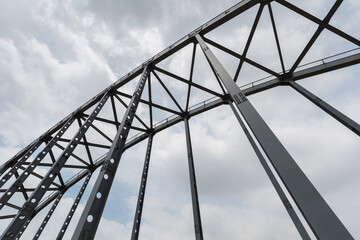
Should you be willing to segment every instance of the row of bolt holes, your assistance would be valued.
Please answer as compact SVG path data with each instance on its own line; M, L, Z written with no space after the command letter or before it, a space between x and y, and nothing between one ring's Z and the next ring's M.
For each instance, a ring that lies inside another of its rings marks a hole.
M36 202L36 199L32 199L31 202L34 203ZM53 176L53 174L51 174L50 173L49 178L52 178ZM41 188L45 188L44 184L43 186L42 184ZM74 146L72 145L69 147L73 148ZM78 138L75 138L76 141L78 141ZM26 175L29 173L25 172ZM84 127L86 128L87 126L85 125ZM66 129L67 127L65 126L64 128ZM56 136L59 138L59 135ZM103 105L102 101L101 104L102 105ZM36 160L40 160L39 158ZM90 120L87 121L90 122ZM70 125L70 123L67 124ZM60 132L63 133L63 131ZM45 154L45 152L42 153ZM67 152L66 155L68 155ZM34 167L34 165L31 166ZM99 106L98 108L100 108Z
M86 184L88 183L86 182L90 179L88 177L85 183ZM21 216L20 219L24 219L24 216ZM50 215L47 215L47 218L50 218ZM65 225L68 225L68 222L65 222ZM74 212L74 208L70 211ZM46 224L46 220L42 223ZM38 235L40 234L36 234L36 237L40 236ZM82 191L81 190L80 194L84 193ZM52 212L55 210L51 209L51 213ZM63 228L62 232L66 231L64 229ZM41 230L43 230L42 226L40 229ZM59 200L60 199L55 200L58 202ZM55 204L54 207L55 208L57 204ZM71 216L67 217L70 218L71 218ZM83 189L86 187L81 188ZM80 197L77 198L80 199ZM77 205L77 203L74 204ZM100 196L101 198L101 193ZM60 197L62 196L61 194Z
M30 202L35 203L36 201L36 199L34 198L30 200L32 201ZM24 216L23 216L18 217L22 220L26 217ZM50 174L49 177L52 178L53 176L53 174ZM25 172L25 175L28 175L28 172ZM45 188L45 186L43 185L40 187ZM12 194L10 193L12 192L8 192L8 195ZM37 160L40 160L40 158L37 158ZM26 228L26 225L24 225L24 228ZM20 233L21 236L22 232L22 230ZM66 129L67 127L65 126L64 128ZM46 154L44 151L43 154ZM59 199L55 200L58 201L59 201ZM46 217L50 217L49 215ZM67 124L70 125L70 123ZM29 152L32 153L32 151ZM27 158L27 156L24 157ZM34 165L31 166L34 167ZM53 205L56 206L56 205L57 204ZM46 223L46 221L43 222ZM42 228L39 229L42 230ZM38 235L39 234L35 235L38 236ZM63 132L62 130L61 133ZM57 137L59 137L58 135ZM52 209L51 211L53 211Z
M88 215L87 220L90 224L93 220L93 216L92 215ZM99 200L102 196L102 195L99 191L96 195L96 196ZM104 174L104 179L107 180L108 178L108 174ZM31 200L32 203L35 203L36 201L35 197L34 199ZM110 162L113 163L114 163L114 159L110 159ZM49 177L52 178L53 176L53 174L50 174ZM24 219L24 216L20 216L20 219ZM46 187L43 184L42 188ZM71 210L74 211L74 209ZM61 231L64 232L64 230ZM66 224L67 226L67 221ZM101 104L102 106L102 103ZM65 128L66 130L66 127Z
M92 214L91 216L90 214L87 219L89 221L87 222L92 222L93 218ZM99 191L96 195L96 196L99 200L102 196L102 195ZM30 201L33 203L37 202L36 201L36 199L34 198ZM104 179L108 179L108 175L106 173L104 176ZM111 161L109 162L114 163L114 160L112 159L109 160ZM53 174L50 174L49 177L52 178L53 176ZM24 216L20 216L20 219L24 219ZM43 188L45 188L44 184L42 187ZM7 194L11 194L10 192ZM65 129L67 128L66 126ZM102 106L102 103L101 104Z
M60 231L63 233L65 232L65 228L67 227L65 227ZM73 212L75 211L75 207L74 207L70 210ZM89 176L86 180L85 184L87 184L88 179L89 181ZM68 216L69 220L71 218L72 214ZM80 196L79 195L77 199L78 201L80 200ZM66 220L65 225L68 225L68 223ZM83 186L82 188L84 191L85 187L85 186ZM82 195L83 193L81 190L80 194ZM73 204L76 206L77 204L78 203Z
M102 195L101 194L99 191L96 196L97 196L98 199L100 199ZM36 199L34 198L30 201L33 203L37 202L36 201ZM49 178L52 178L53 176L53 174L51 174L50 173ZM112 163L114 163L114 160L112 159L109 161ZM91 215L91 221L88 222L91 222L92 221L92 217L91 214L88 218L88 220ZM20 216L20 219L24 219L24 216ZM106 177L104 176L105 179L109 178L108 177L106 173ZM45 188L44 184L43 186L42 184L41 188ZM12 194L10 193L12 192L8 192L8 195ZM26 172L25 174L27 175L28 173ZM67 128L65 125L65 129ZM71 124L69 123L68 123L69 125ZM71 147L73 147L72 144ZM62 130L61 133L63 132ZM76 140L78 140L77 138ZM32 167L34 167L33 165ZM102 106L102 103L101 104Z
M101 194L99 191L96 196L97 196L98 199L100 199L102 195ZM34 198L30 201L33 203L37 202L36 201L36 199ZM21 220L25 218L25 216L20 216L20 218ZM109 177L105 173L106 177L104 176L105 180L106 179ZM112 163L114 163L114 160L112 159L109 161ZM53 176L53 174L50 174L49 177L52 178ZM88 218L89 219L90 215L91 217L91 221L88 222L91 222L92 221L92 217L90 214ZM44 184L43 186L42 184L41 188L45 188ZM11 195L11 192L6 193L9 195ZM64 129L68 128L65 125ZM103 105L102 101L100 104ZM25 172L26 175L29 173ZM39 158L36 160L40 160ZM70 123L67 124L70 125ZM60 132L63 133L63 131ZM32 153L32 151L29 152ZM45 154L45 152L42 153ZM59 137L58 135L57 137ZM71 147L73 147L72 145ZM57 201L59 201L58 199ZM27 156L26 157L27 159Z
M61 130L60 133L63 133L65 131ZM59 138L61 136L58 135L55 137ZM64 126L64 129L67 129L67 126ZM67 125L70 125L71 124L69 121ZM25 158L28 158L27 154L26 156L25 154ZM99 103L102 105L103 105L103 102ZM35 145L34 150L37 148ZM30 151L30 155L32 152L34 151ZM106 99L103 100L106 101ZM97 108L100 109L100 107ZM42 153L45 154L45 152ZM78 140L77 138L76 140Z
M93 220L93 216L92 215L88 215L87 220L90 224ZM100 199L102 196L103 195L99 192L97 192L96 197L98 199ZM104 175L104 179L107 180L109 178L108 174L105 173ZM110 163L114 164L112 163L114 163L114 159L111 158L110 161Z
M37 157L36 160L39 161L42 159L39 157ZM42 155L46 155L46 152L45 151L41 152L44 154ZM28 172L24 172L25 175L27 175L30 173ZM9 172L9 176L13 175L11 174L13 173ZM34 166L36 165L31 165L32 168L36 167ZM1 181L5 182L6 180L4 179ZM32 199L32 202L34 202L37 200L33 201L35 199ZM69 121L68 125L72 124ZM64 129L68 128L65 125ZM9 191L8 195L12 194ZM33 151L30 151L30 153L31 155ZM34 150L37 148L35 145ZM26 158L28 158L27 154L25 157ZM63 131L60 132L63 133ZM59 137L59 136L60 135L56 136ZM41 187L44 188L44 186ZM72 145L71 147L73 147ZM50 177L52 177L51 175Z

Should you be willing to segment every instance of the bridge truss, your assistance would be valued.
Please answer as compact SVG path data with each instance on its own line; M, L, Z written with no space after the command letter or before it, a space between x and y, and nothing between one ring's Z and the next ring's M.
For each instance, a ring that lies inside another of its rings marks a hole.
M331 19L341 5L342 0L336 0L323 19L317 17L284 0L267 1L253 0L244 0L212 19L151 58L109 86L62 120L23 149L0 168L0 221L7 221L8 227L3 231L1 239L20 239L30 224L37 216L46 211L44 219L38 220L38 228L32 239L40 238L55 210L65 194L81 184L66 217L59 222L57 239L62 239L68 228L83 194L91 178L96 179L72 235L72 239L90 239L94 238L124 151L134 147L141 142L146 141L146 149L133 224L131 239L138 239L140 230L148 174L152 174L150 161L153 142L157 133L179 124L184 124L187 150L195 239L203 239L203 231L196 173L193 154L189 119L193 117L224 105L229 106L234 114L294 225L302 239L309 239L313 236L319 239L354 239L350 233L283 145L251 102L248 97L280 86L293 89L332 117L355 134L360 136L360 128L359 124L298 83L299 81L356 65L360 62L360 41L331 24ZM285 20L275 14L273 10L274 5L279 6L285 11L312 23L316 27L311 36L294 60L290 63L285 61L284 52L276 21ZM233 49L211 38L211 33L228 22L252 10L255 16L241 52ZM269 17L277 58L272 61L278 63L279 68L262 64L250 57L249 53L261 18L265 13ZM355 47L349 51L305 65L300 65L325 31ZM161 66L169 59L186 48L191 50L191 57L186 60L190 68L187 76L182 76ZM212 75L213 82L209 85L204 84L193 76L196 59L201 55ZM268 77L241 85L243 71L246 66L265 73ZM216 52L230 56L236 63L232 76ZM209 99L191 107L191 98L195 93L206 95ZM154 100L159 95L166 95L171 103L159 103ZM174 85L182 85L184 90L180 93Z

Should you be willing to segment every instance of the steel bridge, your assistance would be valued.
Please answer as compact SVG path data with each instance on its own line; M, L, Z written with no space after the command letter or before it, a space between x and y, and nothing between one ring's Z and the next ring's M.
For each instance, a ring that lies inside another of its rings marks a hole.
M355 239L347 229L267 124L247 97L281 86L293 89L339 122L355 134L360 136L360 128L359 124L299 84L300 80L356 65L360 62L359 40L329 23L343 1L336 0L323 20L285 0L244 0L202 25L122 77L81 106L44 133L0 167L0 221L8 221L7 228L2 231L1 239L20 239L30 223L41 212L47 211L45 218L39 221L38 229L32 239L39 239L54 211L61 201L64 194L78 183L82 184L65 219L59 221L57 239L62 239L91 177L96 179L71 239L94 239L111 188L122 156L123 152L143 141L147 141L146 151L139 189L131 239L138 239L144 202L154 135L179 123L184 123L188 161L195 239L203 239L203 232L197 187L189 123L190 118L226 104L231 108L283 205L302 239L311 239L311 235L319 239ZM287 11L309 21L317 27L293 63L286 63L283 56L284 53L278 31L273 8L274 4L280 5ZM276 44L277 58L273 61L280 61L281 72L249 58L248 53L261 16L266 13L270 16L271 28ZM256 14L242 52L235 51L208 36L214 30L251 9L255 10ZM330 32L335 36L353 45L353 49L301 66L303 60L324 31ZM186 47L191 47L190 72L186 78L161 67L161 63ZM199 83L193 77L195 58L199 55L205 56L219 90L219 92ZM245 64L266 73L268 77L240 86L238 79ZM233 57L237 62L236 72L232 77L217 56L215 50ZM186 89L182 103L175 95L179 94L165 84L164 77L171 79L173 83L185 84ZM190 106L190 96L195 90L207 94L211 98L194 106ZM156 102L152 100L157 94L166 94L177 109ZM131 94L123 89L135 82L136 87ZM147 110L148 115L144 117L137 112L139 106ZM37 185L29 188L27 182L37 179ZM161 115L165 120L157 121Z

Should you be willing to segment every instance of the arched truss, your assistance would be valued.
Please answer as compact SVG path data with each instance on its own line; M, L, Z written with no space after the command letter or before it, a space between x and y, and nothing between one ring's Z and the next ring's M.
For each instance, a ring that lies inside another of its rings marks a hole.
M310 239L309 234L303 224L307 224L318 239L353 239L351 235L268 126L247 97L278 86L286 86L295 90L341 123L355 134L360 136L360 125L297 83L300 80L354 65L360 63L359 40L331 25L329 22L343 1L337 0L323 19L317 17L284 0L269 1L251 0L244 0L201 26L145 62L101 92L77 109L22 150L2 166L0 170L1 180L0 221L9 221L8 227L2 234L1 239L19 239L32 219L47 207L51 206L33 238L38 239L63 195L78 182L84 182L65 220L59 223L58 239L62 238L86 187L90 177L97 178L72 238L73 239L93 239L95 235L115 174L123 152L143 141L148 141L131 239L138 239L148 171L153 138L154 134L184 121L185 127L195 234L197 240L203 237L189 125L189 118L223 105L229 105L233 111L246 136L300 235L304 239ZM272 9L274 4L317 26L305 45L292 63L287 63L283 56L284 52L275 19L287 20L275 15ZM231 49L211 38L210 33L230 20L250 10L255 12L254 19L241 52ZM280 70L262 64L247 56L262 14L268 14L271 24L271 31L274 37L277 56L273 61L279 63ZM354 50L314 62L309 65L300 65L324 31L330 32L336 37L354 46ZM186 78L162 67L162 63L186 47L192 49L189 61L190 71ZM218 90L205 86L193 78L195 59L199 54L205 56ZM269 77L239 87L237 83L245 64L266 73ZM236 69L232 77L213 52L220 51L237 60ZM190 99L194 90L212 97L200 104L191 107ZM179 98L179 93L168 85L167 78L173 84L182 84L186 89ZM158 94L167 95L171 104L157 103L153 100ZM306 222L300 220L293 207L298 208ZM100 169L98 176L90 176L97 169ZM136 111L139 105L142 109L142 114ZM37 183L29 188L29 181ZM290 204L289 196L296 205ZM129 91L136 82L136 87ZM166 119L158 122L161 117Z

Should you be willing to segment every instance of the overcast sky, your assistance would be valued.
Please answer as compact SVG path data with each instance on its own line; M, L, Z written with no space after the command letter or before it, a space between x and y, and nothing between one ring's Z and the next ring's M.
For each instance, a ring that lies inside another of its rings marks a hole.
M104 88L177 40L237 2L232 0L217 1L167 0L105 1L86 0L76 1L70 0L0 1L0 164L5 162L25 146ZM190 119L190 124L204 235L205 239L300 239L297 232L228 105L222 106ZM354 237L360 239L360 188L359 137L288 87L278 87L248 98L253 104ZM183 122L155 136L140 235L140 239L194 239L194 235L184 129ZM128 239L130 235L146 144L145 140L124 154L95 239ZM360 102L359 66L353 66L345 69L299 81L299 83L356 121L360 122L358 107ZM275 3L273 8L286 68L290 68L316 29L316 25ZM281 70L268 12L265 8L247 56L277 72ZM257 10L257 6L208 34L207 37L241 54ZM360 2L355 0L348 0L342 4L330 23L356 38L360 39ZM356 46L325 30L301 64L355 48ZM192 47L191 45L158 66L186 77L189 71ZM216 91L220 89L200 50L197 48L194 81ZM64 218L67 210L61 211L72 204L76 190L66 195L41 239L53 239L60 227L58 219ZM293 3L321 19L325 17L334 1L308 1L292 1ZM269 75L245 64L239 76L239 86ZM238 61L211 47L233 77ZM174 81L166 80L180 102L184 103L186 87ZM174 107L158 84L159 92L153 96L159 103ZM194 90L190 101L192 105L212 97ZM24 239L32 237L40 223L35 221L25 233ZM73 220L78 219L85 200L82 200ZM72 224L66 237L70 236L74 228ZM156 120L161 120L164 116L160 114ZM7 224L3 220L0 229ZM40 222L44 215L39 213Z

